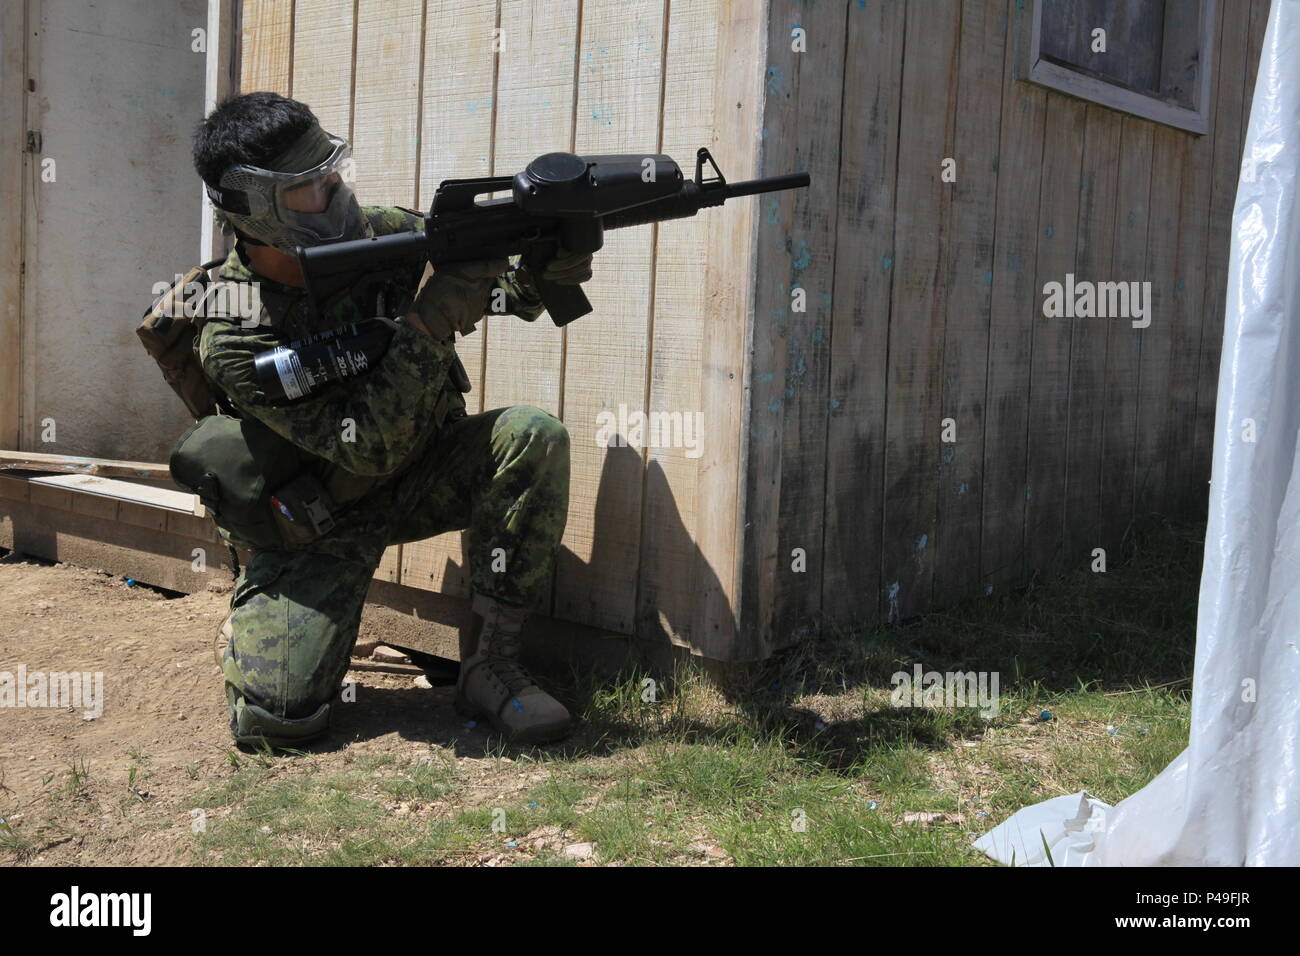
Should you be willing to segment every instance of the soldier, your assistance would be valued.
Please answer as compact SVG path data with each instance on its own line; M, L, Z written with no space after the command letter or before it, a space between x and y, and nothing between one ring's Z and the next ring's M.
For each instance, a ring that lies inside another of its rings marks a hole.
M294 747L323 734L348 663L369 583L387 545L466 530L475 627L456 682L456 708L520 742L552 741L567 734L572 719L564 706L538 686L518 662L520 632L527 615L543 598L567 515L569 474L568 434L563 424L541 409L520 405L467 416L462 395L470 386L454 349L454 332L470 333L495 296L510 314L532 321L543 309L529 269L499 259L439 268L418 291L421 270L344 291L312 314L294 248L423 228L420 217L397 207L360 207L349 186L350 152L346 142L325 132L306 104L261 91L227 99L202 122L194 137L194 161L225 228L236 236L235 247L218 274L218 282L255 283L259 294L248 314L207 317L196 340L197 358L223 409L239 419L246 435L265 425L319 491L311 505L327 512L309 541L251 541L217 518L225 540L254 550L236 583L219 651L235 741ZM397 315L388 350L370 371L293 404L272 404L257 384L254 357L289 341L384 313ZM545 269L545 279L574 285L590 278L591 257L560 254Z

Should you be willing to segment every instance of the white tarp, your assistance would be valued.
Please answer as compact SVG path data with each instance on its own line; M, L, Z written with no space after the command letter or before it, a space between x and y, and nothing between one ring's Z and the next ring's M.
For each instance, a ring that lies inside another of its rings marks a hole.
M1234 213L1205 557L1199 600L1190 743L1187 749L1145 788L1112 808L1084 793L1055 798L1021 810L974 844L997 861L1022 865L1300 865L1300 581L1300 266L1300 0L1274 0L1261 56ZM1246 440L1253 419L1255 441Z

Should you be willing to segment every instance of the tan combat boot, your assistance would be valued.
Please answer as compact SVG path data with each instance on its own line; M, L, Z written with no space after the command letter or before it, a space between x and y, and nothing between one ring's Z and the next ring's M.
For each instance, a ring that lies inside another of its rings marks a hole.
M462 661L454 704L460 713L475 719L487 719L495 729L519 743L540 743L563 738L570 731L571 717L566 708L538 686L518 662L520 633L527 614L525 610L506 606L482 595L474 594L472 611L483 619L476 648Z

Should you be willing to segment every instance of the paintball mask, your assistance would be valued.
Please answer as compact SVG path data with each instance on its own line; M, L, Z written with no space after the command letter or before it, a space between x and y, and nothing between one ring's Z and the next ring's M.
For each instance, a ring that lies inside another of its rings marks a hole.
M292 256L300 245L306 247L364 237L366 222L351 188L352 172L351 150L347 142L314 126L265 168L244 164L232 166L223 173L216 188L207 186L208 196L228 221L243 233Z

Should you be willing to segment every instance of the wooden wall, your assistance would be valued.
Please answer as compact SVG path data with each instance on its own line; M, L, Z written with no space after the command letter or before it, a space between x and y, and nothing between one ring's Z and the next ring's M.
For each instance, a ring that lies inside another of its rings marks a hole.
M608 0L243 0L241 91L272 90L306 101L329 130L348 136L353 144L361 202L425 208L442 179L510 174L545 151L669 153L690 171L698 146L712 146L730 177L752 175L752 148L731 164L713 123L718 45L731 35L756 39L761 21L731 0L649 0L636 4ZM735 490L744 315L709 315L705 307L708 231L734 230L747 212L734 207L699 219L610 233L586 289L596 312L562 331L544 317L531 325L510 317L488 320L458 346L474 384L469 411L528 402L564 419L572 439L571 507L549 608L556 616L618 634L657 636L723 657L732 632L724 583L712 567L735 561ZM597 414L618 409L695 413L714 389L723 396L733 429L706 421L706 456L688 457L686 448L600 447ZM459 533L390 549L378 576L405 585L465 595L468 583ZM717 490L725 512L701 518L698 491L702 480ZM743 109L750 137L757 103ZM759 48L751 42L748 62L757 62Z
M1114 553L1135 515L1202 508L1208 479L1232 204L1267 0L1228 0L1217 5L1211 134L1186 134L1017 80L1016 45L1029 5L1017 0L767 0L243 0L242 90L273 89L309 102L328 128L352 138L362 201L423 207L441 178L510 173L545 151L666 151L687 167L698 145L710 145L730 179L809 170L813 188L738 202L695 219L609 235L588 290L597 311L561 332L547 321L489 320L460 347L475 383L471 411L527 401L561 416L573 436L573 497L550 612L609 632L667 639L712 657L757 658L802 637L822 619L848 623L893 620L1089 561L1096 546ZM1152 281L1153 322L1140 331L1124 320L1043 318L1043 285L1070 272L1083 281ZM595 443L598 412L628 410L705 412L704 456L693 459L681 448L602 448ZM463 596L467 584L458 534L391 550L380 578ZM956 160L956 182L940 180L943 159ZM793 28L806 31L807 51L792 50ZM792 290L806 294L806 312L791 311ZM940 423L951 418L957 440L944 443Z
M1017 38L1032 7L1021 0L921 0L814 4L771 0L761 171L811 170L812 191L770 201L772 214L759 225L745 496L741 615L753 657L797 640L820 617L844 622L894 620L971 596L996 593L1038 574L1087 565L1098 546L1113 556L1134 517L1205 507L1232 212L1243 139L1268 0L1219 2L1210 135L1197 137L1016 80ZM1144 330L1123 319L1045 319L1042 286L1069 273L1084 281L1152 281L1152 321ZM790 288L806 289L808 312L791 313ZM794 27L808 31L807 53L790 49ZM943 159L956 160L956 182L941 181ZM944 442L940 422L955 420L956 441ZM795 548L807 549L806 571L791 563Z

